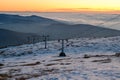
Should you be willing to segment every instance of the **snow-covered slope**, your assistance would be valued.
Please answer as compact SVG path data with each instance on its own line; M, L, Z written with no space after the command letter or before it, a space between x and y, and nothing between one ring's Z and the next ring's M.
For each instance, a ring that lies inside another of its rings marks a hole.
M118 52L120 52L120 36L116 36L118 37L101 38L81 38L73 39L69 39L68 42L65 42L65 51L69 56L70 52L72 54L82 54L88 52L115 52L113 53ZM54 53L56 54L60 52L61 46L61 42L55 41L48 41L48 49L44 49L44 42L42 42L34 44L30 44L13 47L10 47L2 49L0 49L0 57L3 56L7 57L10 56L20 56L28 54L40 54L40 55L48 53L50 54L51 53L53 54Z
M61 45L62 44L57 41L49 41L48 44L47 49L44 49L44 42L37 43L35 44L25 45L0 49L0 79L11 80L119 80L120 78L120 58L113 55L117 52L120 52L120 36L116 36L118 37L100 38L85 38L71 39L67 42L65 42L65 52L67 55L67 57L58 57L58 56L61 51L60 52ZM96 56L88 58L86 58L82 57L86 54L93 55L103 55L101 56Z

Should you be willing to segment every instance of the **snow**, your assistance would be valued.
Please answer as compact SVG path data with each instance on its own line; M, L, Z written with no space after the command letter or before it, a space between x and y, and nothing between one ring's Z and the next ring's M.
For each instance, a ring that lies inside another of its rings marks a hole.
M48 41L48 48L46 49L44 49L44 42L42 42L34 44L28 44L19 46L4 48L5 49L0 49L0 63L5 65L1 66L0 67L0 80L3 78L9 80L19 80L23 78L27 80L120 80L120 58L115 56L113 56L116 52L120 52L120 36L115 36L117 37L101 38L83 38L73 39L69 39L69 43L65 42L65 52L67 55L67 57L58 57L61 47L61 43L57 41ZM93 56L95 57L85 58L84 57L85 53L86 54L91 55ZM103 55L105 56L97 57L96 57L93 55Z

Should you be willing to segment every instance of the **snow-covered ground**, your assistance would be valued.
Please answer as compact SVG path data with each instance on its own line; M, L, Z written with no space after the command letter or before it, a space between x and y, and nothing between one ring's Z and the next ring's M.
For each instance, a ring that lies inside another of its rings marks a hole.
M85 38L71 39L67 42L65 42L65 52L67 56L68 57L58 57L58 56L61 51L61 43L57 41L49 41L47 45L47 49L44 49L44 42L42 42L34 44L23 45L19 46L0 49L0 80L120 80L120 57L118 57L114 56L115 53L120 52L120 36L116 36L118 37L100 38ZM84 58L85 53L86 54L92 56L89 58Z

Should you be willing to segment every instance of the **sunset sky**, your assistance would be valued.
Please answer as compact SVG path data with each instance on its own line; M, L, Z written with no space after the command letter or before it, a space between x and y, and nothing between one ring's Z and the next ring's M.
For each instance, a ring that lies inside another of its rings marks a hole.
M100 12L98 11L105 12L111 12L120 13L120 0L0 0L0 11L29 11L44 12L85 12L83 11L87 12L91 11Z

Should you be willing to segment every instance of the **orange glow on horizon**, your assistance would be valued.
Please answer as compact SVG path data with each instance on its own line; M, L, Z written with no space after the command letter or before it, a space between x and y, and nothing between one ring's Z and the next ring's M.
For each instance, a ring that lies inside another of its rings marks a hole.
M33 11L38 12L90 12L97 13L101 12L106 13L120 13L120 0L0 0L0 11L28 11L35 12Z

